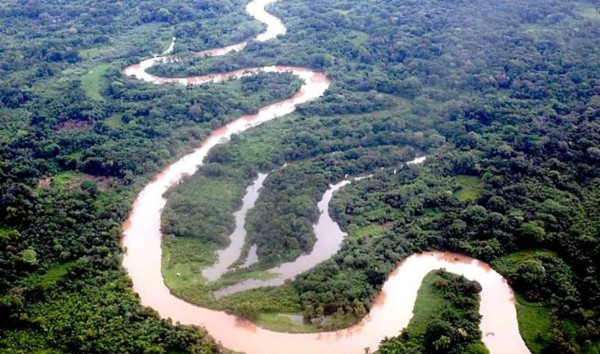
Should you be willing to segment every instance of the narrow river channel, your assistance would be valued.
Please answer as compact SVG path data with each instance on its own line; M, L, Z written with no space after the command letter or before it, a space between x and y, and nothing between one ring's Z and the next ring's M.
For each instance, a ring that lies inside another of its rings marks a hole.
M233 350L250 354L339 354L364 353L365 348L376 349L383 338L397 335L409 324L418 290L423 278L428 272L441 268L479 282L482 286L480 312L482 316L481 327L484 343L491 353L529 353L519 333L513 294L505 280L485 263L464 256L440 252L433 252L409 256L391 273L369 314L357 324L349 328L337 331L309 334L297 334L273 332L231 315L193 305L172 295L163 280L161 272L161 212L167 202L163 196L168 189L196 171L208 153L215 145L226 142L231 136L273 119L293 112L297 105L319 98L329 87L330 81L325 75L306 68L282 66L249 68L228 73L182 78L162 78L146 73L147 69L159 63L178 60L170 56L158 56L123 69L123 73L154 84L173 83L187 85L196 85L233 79L262 72L290 72L303 80L304 84L293 97L264 107L255 114L242 117L216 130L195 150L166 168L139 193L129 217L123 226L124 232L123 245L125 249L123 264L132 280L134 289L139 294L142 304L156 310L161 316L181 323L202 326L222 345ZM253 0L246 8L249 14L267 25L267 30L253 40L266 41L284 34L286 29L282 21L266 12L263 8L276 0ZM230 46L201 52L195 56L215 56L242 50L247 45L248 41ZM327 209L331 196L325 195L320 205L322 214L328 216ZM319 233L340 229L329 223L324 230L314 229L319 239ZM315 252L320 252L319 245L315 245Z

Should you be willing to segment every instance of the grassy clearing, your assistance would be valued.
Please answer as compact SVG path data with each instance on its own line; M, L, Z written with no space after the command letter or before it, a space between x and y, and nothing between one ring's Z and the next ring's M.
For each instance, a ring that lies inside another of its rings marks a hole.
M300 297L291 284L287 283L279 287L271 288L263 288L255 289L242 293L235 294L220 300L220 303L223 307L234 310L234 312L242 314L251 319L260 326L272 330L283 332L301 333L318 331L317 325L312 325L302 324L292 320L291 316L297 316L301 315Z
M516 304L519 329L522 336L532 353L540 353L542 349L546 346L550 339L550 329L552 321L551 311L540 303L534 303L526 301L523 296L516 294L517 303Z
M66 263L58 264L52 266L46 271L42 273L37 272L28 277L24 282L27 286L32 287L40 287L44 289L48 289L54 286L58 281L64 277L73 266L76 262L70 262Z
M67 155L70 158L77 159L77 160L81 159L81 158L83 154L83 150L77 150Z
M385 231L388 226L384 225L376 224L368 224L368 225L356 228L350 228L349 233L349 239L358 240L367 237L378 237L384 235Z
M178 238L166 236L162 242L163 255L162 270L163 276L168 287L175 291L197 285L206 284L206 280L203 278L201 273L202 269L216 261L216 249L215 245L192 238Z
M548 345L550 338L550 329L552 321L552 317L551 310L542 303L529 302L520 294L516 292L516 306L520 332L526 344L533 353L540 353L544 347ZM544 255L551 256L555 256L555 253L542 249L534 249L530 250L518 252L500 258L492 262L493 267L502 274L506 274L510 273L523 262Z
M81 81L82 87L87 97L94 100L99 101L106 101L102 95L102 91L105 86L103 76L106 71L110 66L110 64L104 63L98 65L94 67L86 74L82 77Z
M71 171L62 171L52 177L52 183L57 186L63 187L71 184L82 177L82 174L77 172Z
M277 274L271 273L267 271L263 270L253 270L242 270L230 273L225 274L222 278L215 282L215 287L219 288L231 285L248 279L267 280L277 277Z
M355 45L360 46L364 45L368 40L369 38L369 34L365 32L355 30L351 30L351 40Z
M300 333L315 332L319 330L316 325L306 324L301 324L294 321L290 316L301 316L301 313L292 313L288 314L284 313L277 313L275 314L263 314L259 315L255 322L258 325L264 328L280 332L296 333Z
M414 335L420 335L424 334L428 324L432 319L438 317L442 310L447 306L447 302L439 292L435 290L434 283L441 278L433 271L424 277L422 284L418 292L417 298L413 312L413 316L406 330L407 331Z
M122 120L120 114L114 114L105 120L104 123L108 126L113 129L117 129L121 128L125 126L125 124Z
M417 219L422 221L429 222L434 220L439 219L443 216L443 213L436 208L424 208L423 210L423 214L418 216Z
M455 177L456 182L458 183L461 188L455 195L459 200L466 201L475 201L483 191L483 183L480 177L474 176L460 175Z

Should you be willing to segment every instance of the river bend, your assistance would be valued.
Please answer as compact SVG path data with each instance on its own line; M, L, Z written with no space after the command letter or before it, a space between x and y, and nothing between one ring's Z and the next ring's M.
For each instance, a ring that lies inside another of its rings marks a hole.
M170 318L177 322L205 327L210 334L225 347L249 354L336 354L363 353L365 348L376 349L383 338L398 335L409 323L417 293L423 278L428 272L441 268L479 282L482 286L480 312L482 316L481 329L484 334L483 341L491 353L529 353L519 333L512 291L503 278L484 263L464 256L438 252L419 254L408 257L391 273L369 314L357 324L349 328L337 331L309 334L297 334L273 332L231 315L193 305L171 294L163 280L161 272L161 213L166 203L164 192L187 176L194 173L214 146L227 140L233 135L294 111L297 105L319 98L329 87L330 81L325 75L307 68L284 66L249 68L227 73L180 78L164 78L149 74L145 71L156 64L179 60L175 56L163 55L148 59L124 69L122 74L155 84L171 84L197 85L224 81L262 72L290 72L305 81L299 91L291 98L263 107L256 114L244 116L214 131L195 150L164 169L156 178L145 186L136 199L129 217L123 226L124 231L123 244L125 251L123 265L132 280L134 290L139 294L141 303L154 309L164 318ZM263 8L276 0L254 0L246 6L247 13L267 25L267 29L252 40L266 41L284 34L286 29L281 20L266 12ZM199 52L195 56L216 56L242 50L250 42L246 41L231 46ZM170 46L167 55L174 49Z

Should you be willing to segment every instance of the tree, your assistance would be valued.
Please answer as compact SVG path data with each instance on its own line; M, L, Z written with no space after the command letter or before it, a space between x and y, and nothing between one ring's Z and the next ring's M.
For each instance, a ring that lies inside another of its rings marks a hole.
M37 257L37 253L35 251L32 247L29 247L21 252L21 259L26 263L30 265L34 265L38 263Z
M543 242L545 237L545 232L544 228L540 226L538 222L526 222L521 227L521 233L527 242L535 244L539 244Z
M201 105L200 105L196 103L192 105L191 105L189 109L189 115L193 120L198 121L202 116L203 111Z
M96 195L98 191L98 187L96 182L87 180L82 182L81 181L80 187L83 191L87 192L91 195L94 196Z

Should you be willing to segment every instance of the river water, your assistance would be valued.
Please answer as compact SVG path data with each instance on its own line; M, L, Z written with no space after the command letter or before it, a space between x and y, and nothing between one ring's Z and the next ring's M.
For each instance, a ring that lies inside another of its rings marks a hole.
M331 84L325 75L306 68L282 66L243 69L229 73L180 78L162 78L146 73L147 69L159 63L178 60L178 57L162 56L149 59L124 69L123 73L154 84L168 83L194 85L233 79L262 72L291 72L305 82L293 97L264 107L256 114L244 116L215 131L195 150L166 168L139 193L128 219L123 226L124 266L132 280L134 290L139 294L141 303L154 309L164 318L170 318L177 322L205 327L210 334L225 347L249 354L339 354L364 353L364 348L376 349L383 338L397 335L405 328L412 317L412 309L423 277L432 270L442 268L479 282L482 286L480 312L482 316L481 329L484 334L483 341L491 353L529 353L519 333L513 294L505 280L485 263L459 255L437 252L414 255L403 261L390 275L369 314L357 324L344 330L310 334L297 334L273 332L231 315L193 305L172 295L163 280L161 272L161 236L160 227L161 213L166 203L163 194L184 177L194 173L212 147L228 140L231 136L273 119L293 112L296 106L320 97ZM254 0L246 8L251 15L267 25L267 29L254 40L265 41L285 33L285 27L280 20L264 11L264 6L276 0ZM233 46L196 53L200 56L214 56L244 49L248 41ZM325 230L315 230L318 240L322 232L338 231L339 227L329 224ZM327 205L319 204L323 215L328 216ZM325 195L322 202L332 197Z
M210 281L215 281L228 271L228 269L240 256L246 237L245 222L248 211L253 208L260 194L259 193L268 174L259 174L252 184L246 189L246 193L242 200L242 207L234 213L235 225L235 229L229 237L230 243L226 248L217 252L218 259L216 263L209 267L205 268L202 272L203 276Z
M316 241L310 253L299 256L296 260L284 263L267 271L278 276L266 280L250 279L222 288L215 292L215 296L219 298L240 292L261 287L276 286L282 285L286 281L294 278L298 275L307 271L313 268L320 263L330 258L340 250L343 241L347 234L341 230L339 226L332 218L329 213L329 204L334 194L340 189L353 181L359 181L373 176L369 175L344 180L333 185L326 191L318 205L320 216L317 222L313 227L316 237ZM408 165L420 164L426 160L426 156L422 156L406 163Z
M215 296L218 298L240 292L261 287L282 285L286 280L291 279L333 256L340 248L343 240L346 235L339 227L339 226L330 216L328 210L329 204L335 192L345 185L351 183L347 179L332 186L327 190L322 199L318 204L320 216L314 228L316 239L312 252L302 255L295 260L291 262L284 263L268 271L277 274L277 277L267 280L249 279L224 288L215 292Z

